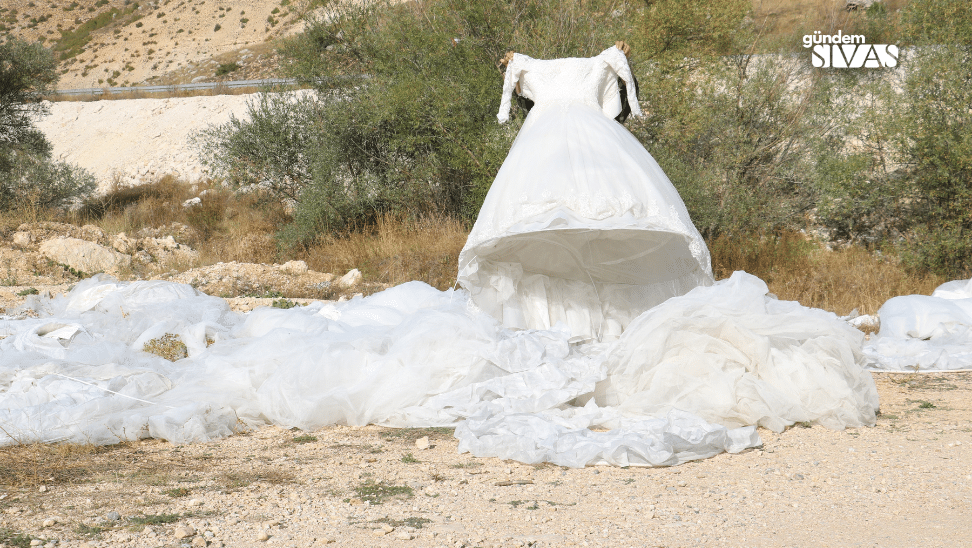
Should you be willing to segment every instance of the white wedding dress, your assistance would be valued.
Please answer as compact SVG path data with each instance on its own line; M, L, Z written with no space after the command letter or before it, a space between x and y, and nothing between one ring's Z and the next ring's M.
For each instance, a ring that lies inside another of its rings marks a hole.
M625 55L613 46L595 57L540 60L516 53L507 66L499 122L508 120L511 93L519 82L521 95L535 102L494 181L459 259L459 283L470 292L475 303L509 327L547 329L563 321L576 339L615 340L634 317L666 299L713 282L708 251L675 188L641 143L614 119L622 109L617 78L626 81L628 102L635 117L640 115L633 80Z
M463 290L441 291L416 281L344 302L317 302L289 309L260 308L242 316L231 311L225 300L167 281L120 282L101 276L82 281L65 296L31 296L22 309L0 316L0 444L64 441L103 444L154 436L177 443L207 441L268 423L311 430L333 424L455 427L460 451L530 463L644 465L671 465L761 445L756 425L779 431L796 422L814 422L836 429L874 424L879 399L861 350L864 335L830 313L775 299L761 280L742 272L712 283L707 252L674 189L645 150L612 117L620 109L615 74L632 82L624 56L613 48L593 58L539 61L516 55L507 73L506 98L517 80L536 103L495 183L460 261ZM169 333L184 342L188 357L172 362L145 351L146 343Z

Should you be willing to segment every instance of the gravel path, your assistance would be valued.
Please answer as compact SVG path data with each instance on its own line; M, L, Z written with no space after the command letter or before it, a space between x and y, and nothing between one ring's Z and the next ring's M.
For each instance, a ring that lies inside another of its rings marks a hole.
M764 449L665 468L610 468L563 469L555 466L533 466L457 454L457 444L447 429L389 429L377 427L331 427L310 434L269 427L214 443L177 446L153 440L58 457L55 473L37 463L52 462L54 448L6 448L0 463L20 462L21 476L4 472L2 527L34 537L59 540L58 546L213 547L282 546L697 546L821 547L836 546L972 546L970 524L972 373L913 375L877 374L883 410L875 427L841 432L798 426L778 435L763 429Z

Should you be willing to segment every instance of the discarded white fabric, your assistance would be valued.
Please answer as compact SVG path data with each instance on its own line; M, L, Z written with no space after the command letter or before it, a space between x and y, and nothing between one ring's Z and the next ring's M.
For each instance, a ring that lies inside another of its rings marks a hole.
M570 332L563 324L548 330L510 330L474 305L465 291L439 291L419 282L406 283L371 296L289 309L260 308L244 316L231 312L224 300L204 295L189 286L160 281L126 283L99 276L82 282L64 298L33 297L26 307L37 317L0 319L0 444L36 441L69 441L105 444L151 436L177 442L206 441L267 423L310 430L333 424L384 424L394 426L456 425L461 449L477 455L576 466L600 463L623 465L668 465L759 445L755 424L779 429L796 421L815 421L833 428L872 423L878 400L868 373L860 371L858 333L831 314L772 299L759 279L739 272L730 279L669 300L635 320L619 341L569 345ZM173 362L143 351L146 342L174 334L187 346L188 357Z
M490 189L459 259L459 283L470 292L475 303L508 327L546 329L563 322L575 340L614 340L638 314L670 297L713 282L708 251L671 181L638 140L613 118L621 109L617 78L626 80L627 98L634 116L640 115L633 81L625 56L614 46L591 58L538 60L516 53L507 68L499 120L507 120L512 90L518 82L523 96L535 102Z
M878 311L881 327L879 332L864 348L873 369L924 371L965 369L972 368L972 280L959 280L945 283L936 289L932 296L920 295L899 296L888 300Z

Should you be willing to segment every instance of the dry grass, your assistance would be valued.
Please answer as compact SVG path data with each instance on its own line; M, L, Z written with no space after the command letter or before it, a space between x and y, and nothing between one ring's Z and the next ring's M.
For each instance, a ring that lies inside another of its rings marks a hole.
M35 487L42 484L47 485L70 484L84 482L111 469L113 458L105 458L106 453L129 450L129 445L124 443L113 446L105 446L66 444L41 444L37 443L4 447L0 447L0 485L7 487Z
M279 254L273 235L290 218L282 205L259 193L235 194L217 184L190 185L169 175L155 182L132 187L116 186L104 195L91 200L80 210L72 214L71 220L77 224L93 223L110 234L125 233L131 235L144 228L165 227L177 222L194 228L196 236L186 243L200 251L202 264L233 261L263 263L277 262ZM205 191L206 195L200 205L188 208L183 207L183 202ZM187 268L195 265L183 265Z
M454 219L441 217L428 217L420 219L403 219L388 215L380 219L375 227L362 231L338 237L330 236L323 237L301 257L313 269L325 272L343 272L351 268L359 268L367 280L394 285L413 280L422 281L440 289L452 287L456 280L459 254L468 236L468 229L463 222Z
M834 33L841 29L845 34L852 33L859 27L863 13L849 12L844 8L845 4L844 0L753 0L753 19L764 38L786 42L791 45L798 45L802 35L818 30L827 33ZM888 13L893 13L907 6L910 0L884 0L883 3Z
M415 219L385 215L374 225L343 235L323 235L309 247L287 249L279 246L275 235L291 218L285 207L264 194L235 194L217 185L209 185L201 206L183 208L182 202L204 190L167 176L157 182L132 188L118 187L71 215L37 211L0 214L0 235L8 236L20 223L41 220L96 224L110 234L125 232L133 236L141 229L170 226L174 221L195 228L192 241L183 241L200 252L199 264L176 266L182 269L224 262L278 263L304 259L312 270L341 274L355 267L362 271L366 283L394 285L417 279L440 289L452 287L456 280L458 257L469 233L466 222L440 216ZM874 313L890 297L907 294L928 294L945 279L937 276L909 274L892 256L886 257L855 247L830 252L795 231L776 236L738 240L718 239L709 243L716 279L728 277L734 270L744 270L765 280L773 293L781 298L845 314L856 308L862 313Z
M802 234L789 232L775 237L754 238L743 241L719 239L709 244L713 259L713 269L717 279L728 277L733 271L744 270L765 280L771 291L781 299L798 301L803 305L829 310L845 316L856 308L862 314L874 314L886 300L894 296L912 294L930 294L934 288L947 280L934 275L918 275L909 273L892 257L884 257L856 246L829 252L821 245L807 241Z
M311 269L323 272L343 273L353 268L361 269L366 281L391 284L420 280L443 290L455 284L458 255L468 235L468 229L462 221L436 217L409 219L389 215L379 219L375 225L344 235L323 235L312 245L302 248L285 249L279 246L275 235L291 218L286 208L266 195L258 193L237 194L217 185L193 186L168 176L155 182L134 187L116 186L103 196L90 200L81 210L62 220L78 224L93 223L112 235L123 232L131 236L144 228L164 227L178 222L194 228L196 237L187 243L201 253L199 265L184 265L185 268L232 261L258 263L272 263L298 259L306 261ZM200 206L184 208L181 203L203 191L207 191ZM0 226L15 227L27 219L11 219L4 223L0 218Z

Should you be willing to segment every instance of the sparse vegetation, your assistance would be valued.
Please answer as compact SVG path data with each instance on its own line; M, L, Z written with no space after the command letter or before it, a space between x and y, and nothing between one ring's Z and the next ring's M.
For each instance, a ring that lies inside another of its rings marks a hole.
M60 39L55 43L53 50L59 54L59 60L63 61L80 54L91 39L91 33L96 31L131 15L138 7L138 3L134 3L121 10L113 7L84 22L78 22L78 27L73 30L62 30Z
M3 543L7 546L14 548L30 548L33 537L27 534L14 531L5 527L0 528L0 543Z
M426 518L414 517L409 517L399 520L385 517L374 521L373 523L385 523L395 528L404 527L410 527L414 529L422 529L427 524L431 523L431 520Z
M413 497L413 490L410 486L388 484L382 481L376 482L369 479L363 483L354 488L355 494L363 501L371 503L373 505L381 504L390 499L397 498L409 498Z
M292 442L299 444L311 443L318 441L318 438L312 435L301 435L293 438Z
M170 361L175 361L188 357L188 352L187 347L178 335L168 333L158 338L153 339L145 343L143 347L143 351L154 354Z
M65 206L94 189L94 177L75 166L51 160L51 145L43 134L34 127L34 119L49 112L40 99L52 89L58 78L52 52L38 44L13 39L0 43L0 211L19 209L32 210Z
M160 514L158 515L154 515L134 516L129 519L129 524L137 526L145 526L171 524L177 522L185 517L179 514Z
M222 76L236 71L241 68L239 64L235 62L229 62L220 64L215 73L216 76ZM219 24L215 30L219 31Z

